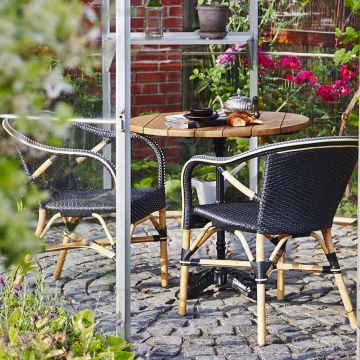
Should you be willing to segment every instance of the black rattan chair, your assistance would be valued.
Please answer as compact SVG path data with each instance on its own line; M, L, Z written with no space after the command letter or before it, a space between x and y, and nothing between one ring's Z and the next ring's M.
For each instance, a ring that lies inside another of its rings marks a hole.
M341 272L332 240L331 229L335 213L358 157L358 139L351 137L327 137L329 138L302 139L264 146L237 156L220 158L204 156L194 156L185 164L182 174L183 198L183 247L181 259L181 274L179 304L179 314L183 316L186 312L189 266L208 266L242 268L252 269L257 287L257 307L258 341L259 345L266 345L265 296L265 285L270 272L277 271L277 298L281 301L284 297L284 275L286 271L298 271L333 274L341 296L350 323L353 328L357 327L355 315ZM194 206L192 202L191 181L193 169L200 164L213 164L232 185L246 195L251 200L235 203L223 203ZM240 241L247 257L247 261L206 259L196 259L192 257L211 235L220 230L224 230L235 234ZM329 262L328 266L319 265L284 263L285 245L291 238L311 236L318 241ZM266 156L266 169L264 177L264 183L261 194L254 193L230 174L226 167L261 156ZM210 221L191 244L191 229L197 227L198 219ZM256 255L252 252L242 232L256 233ZM264 245L268 239L276 246L269 257L265 256ZM322 231L322 237L318 234L314 231Z
M89 248L115 260L115 242L102 216L116 212L114 191L91 186L85 181L86 187L82 188L79 183L84 182L79 171L75 172L86 159L93 159L98 161L111 175L114 180L116 175L115 168L109 159L98 153L115 139L115 133L110 130L105 130L88 124L80 123L74 125L79 129L103 139L92 150L88 150L56 147L41 144L24 135L14 128L14 119L4 119L2 123L4 130L23 146L19 151L24 168L29 178L30 182L38 184L41 189L49 191L49 197L44 203L39 205L39 220L35 234L43 239L54 221L62 218L66 227L62 243L45 245L45 251L60 251L54 274L55 280L60 277L68 249ZM161 283L164 288L168 283L167 248L165 182L165 162L163 154L158 145L152 139L139 135L131 135L133 141L140 141L150 147L155 154L158 165L158 182L157 187L131 189L131 239L132 243L139 243L159 241L160 247ZM92 217L97 219L103 228L107 238L103 240L86 240L81 237L75 231L80 219L85 217ZM132 236L136 226L140 224L149 219L157 230L157 235ZM151 214L159 211L159 221ZM36 154L29 155L29 150L37 150ZM46 224L47 214L53 215Z

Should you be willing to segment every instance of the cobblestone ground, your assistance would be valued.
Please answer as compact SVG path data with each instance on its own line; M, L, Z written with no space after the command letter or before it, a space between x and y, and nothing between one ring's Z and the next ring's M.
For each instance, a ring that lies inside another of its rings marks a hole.
M331 275L322 275L299 273L286 273L286 301L276 301L274 275L267 284L267 301L268 345L261 348L256 345L256 303L229 289L219 290L212 286L196 300L190 300L186 317L178 317L178 302L176 296L179 283L179 256L181 245L181 234L179 220L168 220L168 227L171 239L169 243L169 260L170 284L168 289L161 288L159 281L159 244L138 244L132 246L131 308L132 314L132 343L138 359L148 359L243 360L265 359L270 360L301 359L355 359L355 332L351 329L345 316L338 292ZM97 316L101 319L99 326L106 332L115 331L114 300L115 266L111 261L88 250L69 251L62 277L55 285L51 274L57 254L43 254L38 258L47 270L47 281L53 293L61 293L71 300L76 308L96 308ZM355 305L356 273L356 228L335 226L334 239L346 281ZM325 259L313 239L299 239L288 245L288 258L301 262L321 262ZM80 230L94 238L103 235L96 224L83 224ZM228 240L228 254L234 258L243 252L231 236ZM60 235L60 229L54 229L51 234L52 239ZM215 238L210 245L210 255L214 250ZM254 246L253 234L248 236Z

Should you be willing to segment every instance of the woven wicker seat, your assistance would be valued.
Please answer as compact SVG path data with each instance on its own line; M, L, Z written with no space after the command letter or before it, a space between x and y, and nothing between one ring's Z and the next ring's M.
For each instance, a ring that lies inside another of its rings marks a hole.
M257 219L259 208L258 202L252 201L246 201L239 203L235 203L213 204L197 206L193 207L193 213L209 220L211 220L214 227L221 228L225 230L233 232L237 229L249 232L256 233L257 229Z
M22 145L27 146L19 151L24 168L31 182L37 183L38 187L48 192L49 197L39 208L39 222L35 233L43 238L55 220L62 218L66 228L63 244L47 245L45 251L52 251L59 250L60 254L54 274L56 280L60 276L65 259L67 250L77 248L90 248L108 257L115 259L115 242L102 216L116 212L115 190L105 190L95 186L78 171L79 165L88 159L94 159L100 162L115 180L115 168L109 159L98 153L115 139L115 133L110 130L106 130L85 124L76 124L77 131L89 133L101 138L103 140L91 150L64 148L58 148L38 143L21 133L13 127L14 120L4 119L3 124L4 130ZM145 136L132 134L132 141L139 141L151 148L155 155L158 165L158 176L157 187L131 189L131 236L137 225L147 220L151 221L159 235L139 236L132 236L132 242L137 243L160 241L161 285L166 287L168 282L167 265L167 254L166 205L164 179L165 175L165 163L163 154L157 143ZM99 221L105 232L107 239L90 241L84 239L74 232L79 221L82 217L94 217ZM46 213L53 213L52 217L46 225ZM153 213L159 211L159 221L154 217ZM33 153L29 155L29 148ZM33 149L37 150L35 155ZM111 244L111 248L106 247ZM49 158L48 153L52 154Z
M99 189L97 190L92 190L64 191L53 196L53 199L47 201L44 205L44 209L55 212L59 212L64 216L78 216L87 217L92 216L92 213L112 213L116 211L115 200L115 195L113 190L105 190ZM163 189L151 188L133 189L131 191L131 222L134 223L154 212L158 211L166 206L165 194Z
M333 274L338 287L351 327L356 328L357 324L353 308L340 269L331 235L331 228L336 211L357 160L358 152L358 140L354 137L327 137L329 138L302 139L264 146L233 157L216 158L202 155L195 156L186 163L182 173L183 217L183 247L181 257L181 272L179 302L179 315L185 315L188 292L189 266L244 268L252 271L255 277L257 301L258 344L262 346L266 343L265 287L268 278L272 272L277 271L277 300L284 300L285 278L285 271L296 271ZM218 171L238 190L251 200L234 203L225 203L196 206L192 205L192 192L191 185L192 173L195 167L203 164L216 166ZM245 252L246 260L193 258L194 254L200 249L213 234L221 230L232 232L239 240ZM316 241L313 246L320 245L328 261L328 265L319 264L295 264L285 262L285 246L293 237L312 236ZM266 158L266 166L261 196L245 186L225 168L262 156ZM254 254L241 231L256 233L256 248ZM209 220L195 240L191 242L191 229ZM271 241L275 247L271 254L265 254L265 241Z

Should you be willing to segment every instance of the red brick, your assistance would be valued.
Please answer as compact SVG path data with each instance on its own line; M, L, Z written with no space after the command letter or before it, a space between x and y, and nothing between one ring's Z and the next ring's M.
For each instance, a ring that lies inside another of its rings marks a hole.
M158 63L156 62L133 62L131 65L132 71L157 71L158 69Z
M161 82L165 81L166 77L167 74L164 72L150 72L146 73L137 73L136 76L136 81L139 82L145 83L152 82Z
M141 92L141 88L140 84L132 84L131 87L131 93L133 94L137 94Z
M178 61L172 61L170 62L164 62L160 63L160 70L164 70L168 71L175 70L181 70L182 68L182 62Z
M156 93L158 92L158 84L145 84L141 87L143 87L142 92L143 94Z
M164 18L163 23L164 27L177 27L183 26L183 19L181 18L177 18L173 17L171 18Z
M174 81L178 81L182 80L182 72L180 71L170 71L166 73L166 81L170 82Z
M131 0L131 6L139 6L143 5L143 0Z
M181 103L182 98L182 94L180 93L177 93L173 94L168 94L166 98L166 100L167 104L177 104Z
M152 94L150 95L138 95L133 97L134 100L136 105L152 105L165 104L166 102L166 95Z
M144 19L142 18L132 18L131 21L131 28L134 29L143 29L144 25Z
M167 5L181 5L182 7L183 3L183 0L162 0L162 5L166 6Z
M181 82L175 82L173 83L165 83L159 84L160 93L161 92L166 92L164 93L171 92L178 92L182 90Z
M180 17L184 16L183 15L183 9L182 7L170 6L172 7L168 7L168 16L175 17L179 16Z

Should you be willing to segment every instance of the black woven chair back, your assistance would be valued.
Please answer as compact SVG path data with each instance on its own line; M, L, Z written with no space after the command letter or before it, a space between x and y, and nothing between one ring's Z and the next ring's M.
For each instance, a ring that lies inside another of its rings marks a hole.
M51 154L20 145L18 152L25 172L30 178L36 169L44 163L47 159L52 158L53 164L40 176L34 182L40 190L45 190L50 191L53 198L56 198L61 192L69 190L93 190L102 187L102 166L96 161L89 159L82 164L77 165L75 161L76 156L52 156ZM73 127L69 129L64 146L78 148L90 148L99 141L91 133L84 136L83 131Z
M78 186L75 174L72 165L74 160L70 157L63 156L61 157L54 158L54 164L49 168L38 178L34 182L40 190L51 190L54 194L66 190L77 190ZM21 159L22 165L31 182L31 176L45 161L51 157L49 154L27 149L28 150L22 150L18 152Z
M261 197L258 224L260 233L279 234L303 234L331 227L335 213L357 160L358 147L335 147L311 148L288 152L274 153L267 156L264 184Z

